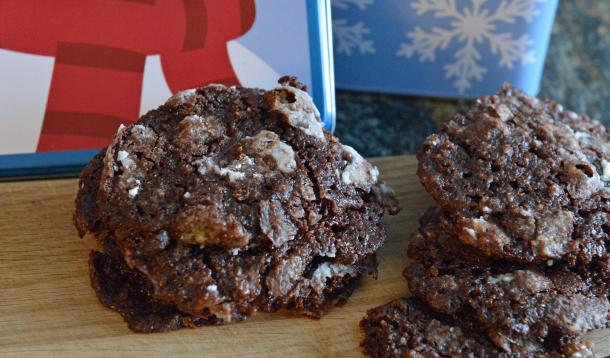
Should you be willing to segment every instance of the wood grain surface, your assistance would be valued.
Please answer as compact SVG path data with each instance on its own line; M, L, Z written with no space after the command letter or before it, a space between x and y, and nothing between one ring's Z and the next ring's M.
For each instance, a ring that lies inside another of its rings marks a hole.
M385 218L390 236L379 256L379 279L365 278L346 305L335 309L318 321L281 312L268 314L262 313L241 323L160 334L136 334L129 330L120 315L102 306L90 287L87 267L88 253L95 246L92 238L80 240L72 224L73 201L77 188L76 179L0 183L0 356L72 356L76 357L93 356L219 356L242 357L265 356L358 357L363 355L358 345L362 337L358 323L368 309L409 293L401 273L406 263L405 252L409 236L416 228L417 219L432 202L422 189L415 175L416 163L413 155L372 159L380 168L383 177L396 191L404 210L397 216ZM610 330L600 330L589 334L601 356L610 355Z

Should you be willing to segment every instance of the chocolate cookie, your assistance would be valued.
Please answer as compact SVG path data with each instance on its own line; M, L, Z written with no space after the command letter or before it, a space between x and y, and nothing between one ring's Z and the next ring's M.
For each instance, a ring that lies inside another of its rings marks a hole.
M111 241L107 241L105 248L106 252L92 251L90 255L90 276L92 285L96 292L100 301L106 306L114 309L121 313L132 330L140 332L165 331L179 329L183 327L194 327L214 323L214 317L209 315L197 317L179 311L175 305L154 299L147 283L146 277L136 270L129 268L121 258L121 254L113 250Z
M369 310L366 317L360 322L366 335L362 345L368 354L373 357L530 357L596 357L590 342L575 338L567 338L561 346L545 348L537 344L506 352L496 347L484 336L472 330L459 320L454 320L448 316L439 314L432 311L414 297L398 299L382 306Z
M610 309L610 277L608 260L595 259L590 263L574 267L563 261L555 262L551 265L516 264L503 260L491 259L482 252L459 241L456 236L456 228L449 215L436 208L429 209L420 221L420 229L409 246L409 257L413 260L404 272L410 291L434 311L451 317L455 320L472 327L474 331L483 334L501 351L515 353L528 349L543 352L564 346L570 337L575 337L594 329L609 327L608 313Z
M385 240L386 234L380 220L388 203L394 203L378 181L379 171L350 147L344 145L323 129L318 112L304 88L293 78L281 78L279 87L270 91L213 85L178 93L157 109L145 114L134 125L120 127L110 146L97 155L82 173L74 220L80 234L92 233L100 244L100 252L93 253L91 259L92 282L102 302L118 310L133 329L140 331L161 331L206 324L216 324L241 320L261 309L270 312L284 307L317 318L331 307L346 301L358 276L376 273L376 253ZM398 209L393 206L387 209L394 213Z
M493 256L521 262L539 262L568 257L575 266L577 260L585 264L607 255L609 222L610 168L610 134L602 124L567 110L552 101L540 101L506 85L495 96L479 98L467 113L457 115L444 125L440 134L431 135L425 142L418 153L419 165L417 172L425 188L442 208L451 214L458 227L460 240Z
M429 209L420 220L420 226L409 246L408 255L412 260L404 271L409 288L416 298L401 299L370 311L362 323L367 335L363 344L373 356L595 356L592 345L581 338L586 331L610 326L610 273L608 229L610 178L608 133L602 125L563 109L560 105L531 98L507 85L495 96L479 99L465 115L457 115L444 126L441 134L429 136L418 154L418 174L425 188L440 206Z

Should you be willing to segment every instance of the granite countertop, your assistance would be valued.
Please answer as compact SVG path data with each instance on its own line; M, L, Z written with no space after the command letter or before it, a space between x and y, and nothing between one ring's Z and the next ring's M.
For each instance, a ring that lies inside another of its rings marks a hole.
M610 31L610 1L588 0L560 0L544 69L540 97L554 99L568 108L578 112L583 112L610 127ZM383 156L415 153L421 142L452 114L468 105L468 101L447 100L408 96L358 92L337 90L337 115L336 134L344 143L352 146L366 156Z

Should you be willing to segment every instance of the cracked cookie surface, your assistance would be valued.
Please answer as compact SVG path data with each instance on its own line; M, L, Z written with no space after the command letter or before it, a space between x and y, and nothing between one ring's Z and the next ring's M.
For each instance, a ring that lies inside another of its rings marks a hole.
M360 322L366 336L362 344L366 352L373 357L491 357L571 357L575 358L596 357L590 342L585 340L574 338L567 339L561 346L544 349L537 344L521 351L517 350L506 352L493 345L491 341L484 336L471 330L459 320L455 320L448 316L437 313L427 307L414 297L398 299L368 311L366 317Z
M449 316L485 336L500 350L527 355L526 349L542 352L562 346L567 338L581 335L591 330L610 326L608 315L610 308L610 267L607 259L595 259L592 263L575 267L562 260L548 264L520 264L504 260L493 259L476 249L460 242L456 236L456 228L450 216L436 207L428 210L420 220L420 227L409 246L408 254L412 261L404 271L410 291L433 311Z
M366 335L362 345L374 357L444 357L449 356L586 357L597 356L591 343L582 339L583 334L591 330L609 327L610 297L609 213L608 198L610 193L609 134L603 125L567 110L552 101L542 101L528 96L506 84L497 95L478 99L466 113L456 115L445 124L440 133L429 136L418 153L418 177L438 206L431 208L421 217L418 229L408 247L409 263L403 273L413 297L399 299L369 311L361 324Z
M92 254L91 266L94 285L102 302L117 309L136 331L163 331L182 327L238 321L254 314L258 310L288 309L318 318L332 306L345 302L358 278L366 274L376 274L376 253L385 240L386 234L380 220L386 209L394 213L398 207L385 205L393 200L380 187L378 170L351 148L343 145L322 127L319 113L305 89L293 78L282 78L279 87L269 91L213 85L178 93L157 109L149 112L132 125L119 128L110 146L95 157L81 175L74 222L81 235L92 233L100 243L101 251ZM151 302L164 309L136 309L143 302ZM118 274L128 283L122 291L113 289L119 283ZM125 297L137 297L126 303L114 292L123 292Z
M466 113L456 115L444 125L440 133L429 136L418 153L419 166L417 172L424 187L441 207L452 215L458 227L460 240L493 256L521 262L545 261L568 257L574 266L578 260L584 263L605 255L609 229L610 163L610 134L602 124L568 110L552 101L544 101L528 96L506 84L495 96L479 98Z

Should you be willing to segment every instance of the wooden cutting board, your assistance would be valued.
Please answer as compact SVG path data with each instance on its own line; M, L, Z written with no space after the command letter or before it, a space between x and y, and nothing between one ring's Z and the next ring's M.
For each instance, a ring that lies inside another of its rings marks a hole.
M415 175L416 161L413 155L372 159L380 168L383 178L395 189L403 208L399 216L385 218L390 237L379 255L379 279L365 278L346 305L335 309L320 320L296 317L288 313L260 313L255 317L241 323L160 334L137 334L130 331L119 315L100 304L89 284L87 260L94 243L92 239L79 240L72 223L73 200L77 189L77 179L0 183L0 355L9 357L22 356L164 356L173 355L250 357L255 356L313 356L361 356L359 321L368 309L408 294L405 282L401 275L406 263L405 254L408 235L416 229L417 219L432 202L422 189ZM602 356L610 354L610 330L600 330L589 334Z

